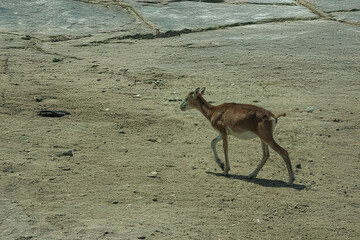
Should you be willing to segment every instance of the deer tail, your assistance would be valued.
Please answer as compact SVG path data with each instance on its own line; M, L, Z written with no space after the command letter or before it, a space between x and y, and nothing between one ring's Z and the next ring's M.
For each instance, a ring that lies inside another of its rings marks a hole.
M272 117L272 118L275 122L273 123L277 124L278 120L278 118L284 116L285 118L286 114L287 113L283 113L279 114L275 116Z
M283 116L285 117L286 115L286 113L282 113L280 114L279 114L273 117L275 119L276 119Z

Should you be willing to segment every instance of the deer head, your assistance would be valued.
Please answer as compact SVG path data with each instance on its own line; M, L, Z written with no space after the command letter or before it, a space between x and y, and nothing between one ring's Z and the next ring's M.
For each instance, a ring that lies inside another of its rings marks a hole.
M196 107L198 101L197 100L199 96L203 95L205 91L205 87L201 88L203 89L198 88L193 92L191 92L187 95L185 99L182 103L180 107L181 110L184 111L192 109Z

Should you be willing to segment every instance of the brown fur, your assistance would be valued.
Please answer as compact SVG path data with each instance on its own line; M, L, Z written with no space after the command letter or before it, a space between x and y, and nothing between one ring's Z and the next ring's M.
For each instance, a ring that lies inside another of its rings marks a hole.
M261 139L263 152L263 157L262 161L254 172L248 176L250 178L255 177L265 163L269 156L268 149L268 145L284 159L289 173L289 184L291 184L295 179L287 151L277 144L273 137L273 120L286 115L285 113L279 114L275 116L273 113L263 108L256 106L247 104L225 103L215 106L207 102L202 96L205 90L205 87L200 91L199 87L193 92L189 93L185 101L181 105L181 110L187 110L193 108L198 109L210 122L213 128L219 132L223 141L223 145L225 157L225 167L219 159L215 159L218 164L223 168L225 176L230 169L228 157L228 127L236 134L244 133L249 131L254 133ZM217 142L215 138L212 142ZM216 149L214 153L216 158Z

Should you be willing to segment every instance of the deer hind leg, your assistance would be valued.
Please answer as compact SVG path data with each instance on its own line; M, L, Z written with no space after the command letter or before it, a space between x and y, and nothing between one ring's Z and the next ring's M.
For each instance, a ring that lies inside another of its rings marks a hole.
M216 149L216 145L222 138L220 133L217 137L212 140L211 145L214 155L215 161L224 172L224 168L225 166L223 162L222 163L217 153Z
M284 161L285 161L289 176L289 180L288 185L292 185L292 184L295 179L289 156L287 151L284 149L274 140L272 132L271 122L263 122L262 126L260 126L258 134L260 138L282 157Z
M230 166L228 156L228 137L226 133L222 133L223 146L225 158L225 168L223 172L224 175L226 176L230 170Z
M249 179L256 177L258 173L262 168L268 159L269 157L269 149L267 144L262 140L261 141L262 148L263 154L262 159L260 163L256 169L250 174L248 176Z
M295 177L292 168L289 156L287 151L284 149L273 140L272 142L268 142L269 146L281 156L284 160L286 164L287 169L289 174L289 180L288 185L292 185L292 184L295 179Z

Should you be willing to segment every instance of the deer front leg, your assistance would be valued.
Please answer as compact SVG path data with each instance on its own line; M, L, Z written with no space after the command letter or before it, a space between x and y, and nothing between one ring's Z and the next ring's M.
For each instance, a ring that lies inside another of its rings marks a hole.
M221 134L220 133L217 137L212 140L211 145L214 155L215 161L224 172L224 163L222 162L221 161L217 153L216 148L216 144L220 141L222 137L221 138Z
M222 133L223 146L225 158L225 168L223 172L224 175L226 176L230 170L230 168L228 156L228 137L226 133Z
M262 168L268 159L269 157L269 150L268 146L265 142L261 140L263 154L262 159L260 163L256 169L250 174L248 176L249 179L256 177L258 173Z

